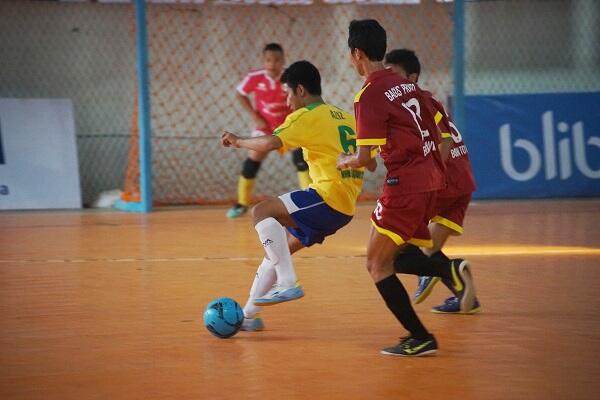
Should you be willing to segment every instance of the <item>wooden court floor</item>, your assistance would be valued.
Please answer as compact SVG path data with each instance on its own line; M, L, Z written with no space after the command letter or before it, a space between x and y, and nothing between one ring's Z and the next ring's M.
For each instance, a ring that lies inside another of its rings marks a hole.
M448 295L442 285L416 310L441 344L436 357L409 359L381 356L379 348L394 344L404 332L384 306L365 269L365 245L371 204L361 205L356 220L322 245L300 252L294 259L306 295L302 300L270 307L263 312L267 331L254 333L241 332L229 341L212 337L202 325L203 308L213 297L230 296L244 304L262 250L249 219L226 220L223 208L182 208L161 210L147 216L105 211L63 212L0 212L0 399L475 399L600 399L600 200L578 201L492 202L473 204L467 219L465 236L450 241L446 252L471 259L483 313L475 316L438 315L428 312ZM407 275L401 279L412 294L416 278Z

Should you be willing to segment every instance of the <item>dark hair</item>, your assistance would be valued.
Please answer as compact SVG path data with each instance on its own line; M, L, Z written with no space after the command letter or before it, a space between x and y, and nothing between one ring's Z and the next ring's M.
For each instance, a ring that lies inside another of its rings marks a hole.
M284 51L283 48L280 44L276 43L268 43L263 49L263 53L269 51L277 51L282 53L283 55Z
M321 95L322 92L321 87L321 77L317 68L308 61L303 60L292 63L283 73L280 79L282 83L286 84L295 94L297 87L301 84L311 95Z
M421 66L419 60L414 51L407 49L396 49L389 52L385 57L385 64L390 65L397 65L401 67L409 74L415 74L420 75L421 70Z
M359 49L363 51L371 61L382 61L385 55L387 42L385 29L375 20L371 19L365 20L351 20L349 27L348 45L350 49Z

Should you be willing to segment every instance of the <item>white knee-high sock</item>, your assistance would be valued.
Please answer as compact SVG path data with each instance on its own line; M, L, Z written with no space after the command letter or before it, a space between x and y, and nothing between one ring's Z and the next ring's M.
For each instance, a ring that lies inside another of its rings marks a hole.
M274 265L270 260L264 258L258 268L250 291L249 297L243 310L245 318L252 318L260 311L260 307L254 305L253 302L256 298L259 298L266 294L276 282L276 273Z
M277 274L277 283L284 286L295 286L297 278L293 265L287 241L286 231L280 223L275 219L271 217L263 220L256 224L255 228L266 252L267 256L275 266Z

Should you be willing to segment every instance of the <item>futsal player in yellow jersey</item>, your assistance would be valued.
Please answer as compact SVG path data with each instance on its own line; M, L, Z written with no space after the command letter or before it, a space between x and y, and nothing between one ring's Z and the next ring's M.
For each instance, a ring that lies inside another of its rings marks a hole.
M255 227L266 254L257 271L244 312L243 330L252 331L263 330L264 324L258 313L261 307L297 299L304 296L303 288L298 284L291 255L302 248L323 242L326 236L331 235L350 222L354 214L356 201L362 187L364 168L337 170L336 163L339 153L352 153L356 152L355 131L355 120L353 116L338 108L325 103L321 96L321 79L318 69L307 61L298 61L289 66L280 78L286 87L288 105L294 110L274 132L273 136L264 136L252 138L241 138L229 132L223 132L221 142L224 147L242 148L259 151L286 150L297 147L302 148L312 182L306 190L297 190L260 202L252 210ZM367 168L374 170L376 166L374 160Z

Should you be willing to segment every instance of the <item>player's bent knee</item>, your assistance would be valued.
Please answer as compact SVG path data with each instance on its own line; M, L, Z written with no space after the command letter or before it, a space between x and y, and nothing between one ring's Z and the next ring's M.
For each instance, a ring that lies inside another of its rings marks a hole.
M295 223L291 217L282 201L278 198L270 198L259 203L252 208L251 213L255 225L256 224L265 219L271 217L277 220L282 226L295 226Z
M243 162L242 171L242 176L247 179L251 179L255 178L259 170L261 165L261 161L255 161L249 158L248 158Z
M367 259L366 268L370 275L373 276L377 275L381 269L381 265L377 260L373 260Z
M272 217L278 220L278 216L277 203L274 201L278 201L278 199L274 198L270 199L264 200L255 205L251 210L251 214L253 218L255 224L267 218Z
M302 149L298 149L294 150L292 153L292 160L297 170L301 172L306 171L310 168L309 167L305 160L304 161Z
M267 210L264 204L264 200L252 207L251 212L252 217L255 224L269 217Z
M394 269L393 264L387 265L383 260L375 258L369 259L367 259L366 267L374 283L376 283L382 280L395 273Z

